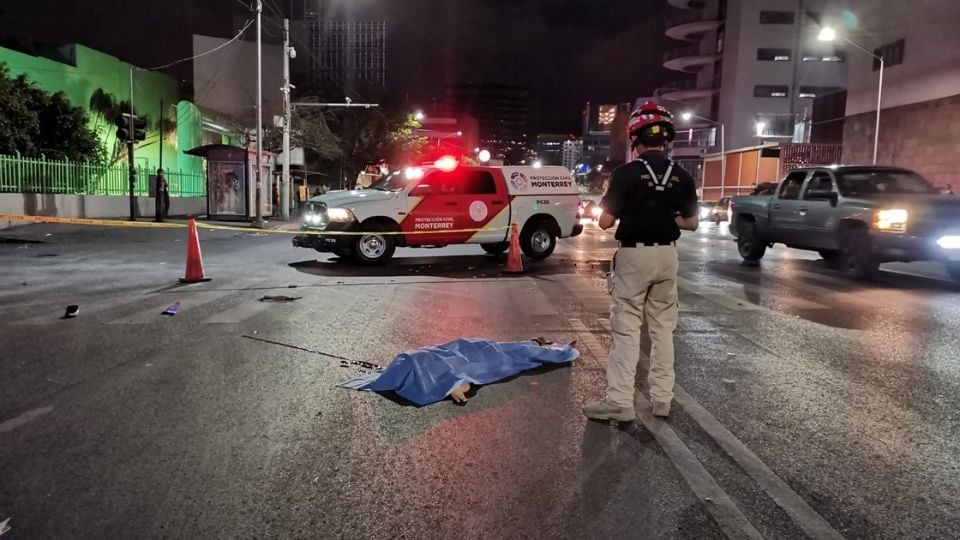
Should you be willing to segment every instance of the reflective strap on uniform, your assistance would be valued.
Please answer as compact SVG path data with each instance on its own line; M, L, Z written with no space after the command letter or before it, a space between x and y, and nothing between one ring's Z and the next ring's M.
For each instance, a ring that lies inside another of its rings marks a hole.
M641 158L637 158L645 167L653 180L657 191L664 191L667 185L673 170L675 163L671 160L667 169L663 177L659 177L653 170L649 163L645 160Z

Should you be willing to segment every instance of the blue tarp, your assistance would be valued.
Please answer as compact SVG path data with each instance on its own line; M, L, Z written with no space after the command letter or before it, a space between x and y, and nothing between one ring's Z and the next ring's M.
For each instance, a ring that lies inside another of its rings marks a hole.
M381 373L374 373L340 383L340 387L378 392L394 391L402 397L418 405L425 405L444 399L455 389L465 384L483 385L492 383L546 364L559 364L570 363L580 355L573 346L541 346L531 341L513 342L498 342L482 339L459 339L445 344L421 348L399 354Z

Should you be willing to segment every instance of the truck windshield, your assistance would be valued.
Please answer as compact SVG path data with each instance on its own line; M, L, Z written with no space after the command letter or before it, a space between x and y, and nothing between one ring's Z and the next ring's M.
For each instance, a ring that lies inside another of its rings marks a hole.
M398 171L386 176L377 182L371 185L369 189L373 189L383 191L395 191L403 189L408 185L410 181L404 173L403 171Z
M936 189L926 180L918 174L907 171L889 170L864 170L856 171L841 172L838 176L839 189L844 196L852 197L891 194L924 194L937 193Z

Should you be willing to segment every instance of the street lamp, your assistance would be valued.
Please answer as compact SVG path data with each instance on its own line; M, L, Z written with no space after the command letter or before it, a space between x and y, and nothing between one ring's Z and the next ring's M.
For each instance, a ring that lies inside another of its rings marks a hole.
M424 120L425 116L423 112L419 110L417 110L414 114L414 119L418 122L420 122Z
M457 137L462 137L463 134L462 131L456 131L437 138L437 145L438 151L441 147L441 141L448 138Z
M485 163L489 162L491 158L491 154L489 150L483 149L478 152L478 157L479 161Z
M845 37L841 37L842 40L879 61L879 67L878 90L875 127L873 154L873 164L876 165L877 161L881 107L882 100L883 80L885 61L883 56L879 55L857 43ZM818 33L818 40L825 42L834 42L837 38L837 32L831 27L823 26Z
M721 171L721 189L720 198L724 197L725 187L725 176L726 167L725 144L725 127L723 123L707 118L696 115L689 111L681 112L681 117L685 122L695 118L710 123L711 125L718 126L720 130Z

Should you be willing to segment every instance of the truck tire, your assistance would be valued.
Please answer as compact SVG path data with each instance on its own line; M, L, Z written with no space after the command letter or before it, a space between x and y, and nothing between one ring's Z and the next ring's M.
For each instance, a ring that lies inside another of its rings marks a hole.
M362 227L361 231L365 233L371 233L358 236L354 243L352 251L355 259L360 263L373 265L387 263L393 256L396 249L396 237L377 233L388 232L389 228L379 224L373 223Z
M758 235L756 222L747 221L739 223L737 243L739 254L744 260L754 262L758 261L765 255L766 245Z
M871 280L875 278L879 268L879 260L873 252L873 242L868 232L863 230L853 230L842 234L840 241L841 248L839 258L840 268L843 273L849 277L858 280Z
M818 252L828 267L834 268L839 265L840 256L840 252L833 250L820 250Z
M558 234L556 224L547 219L537 219L526 224L520 234L519 241L523 253L532 259L539 260L543 259L551 255L555 248Z
M493 255L500 255L504 253L509 247L509 242L499 242L495 243L485 243L481 244L481 248L487 253Z

